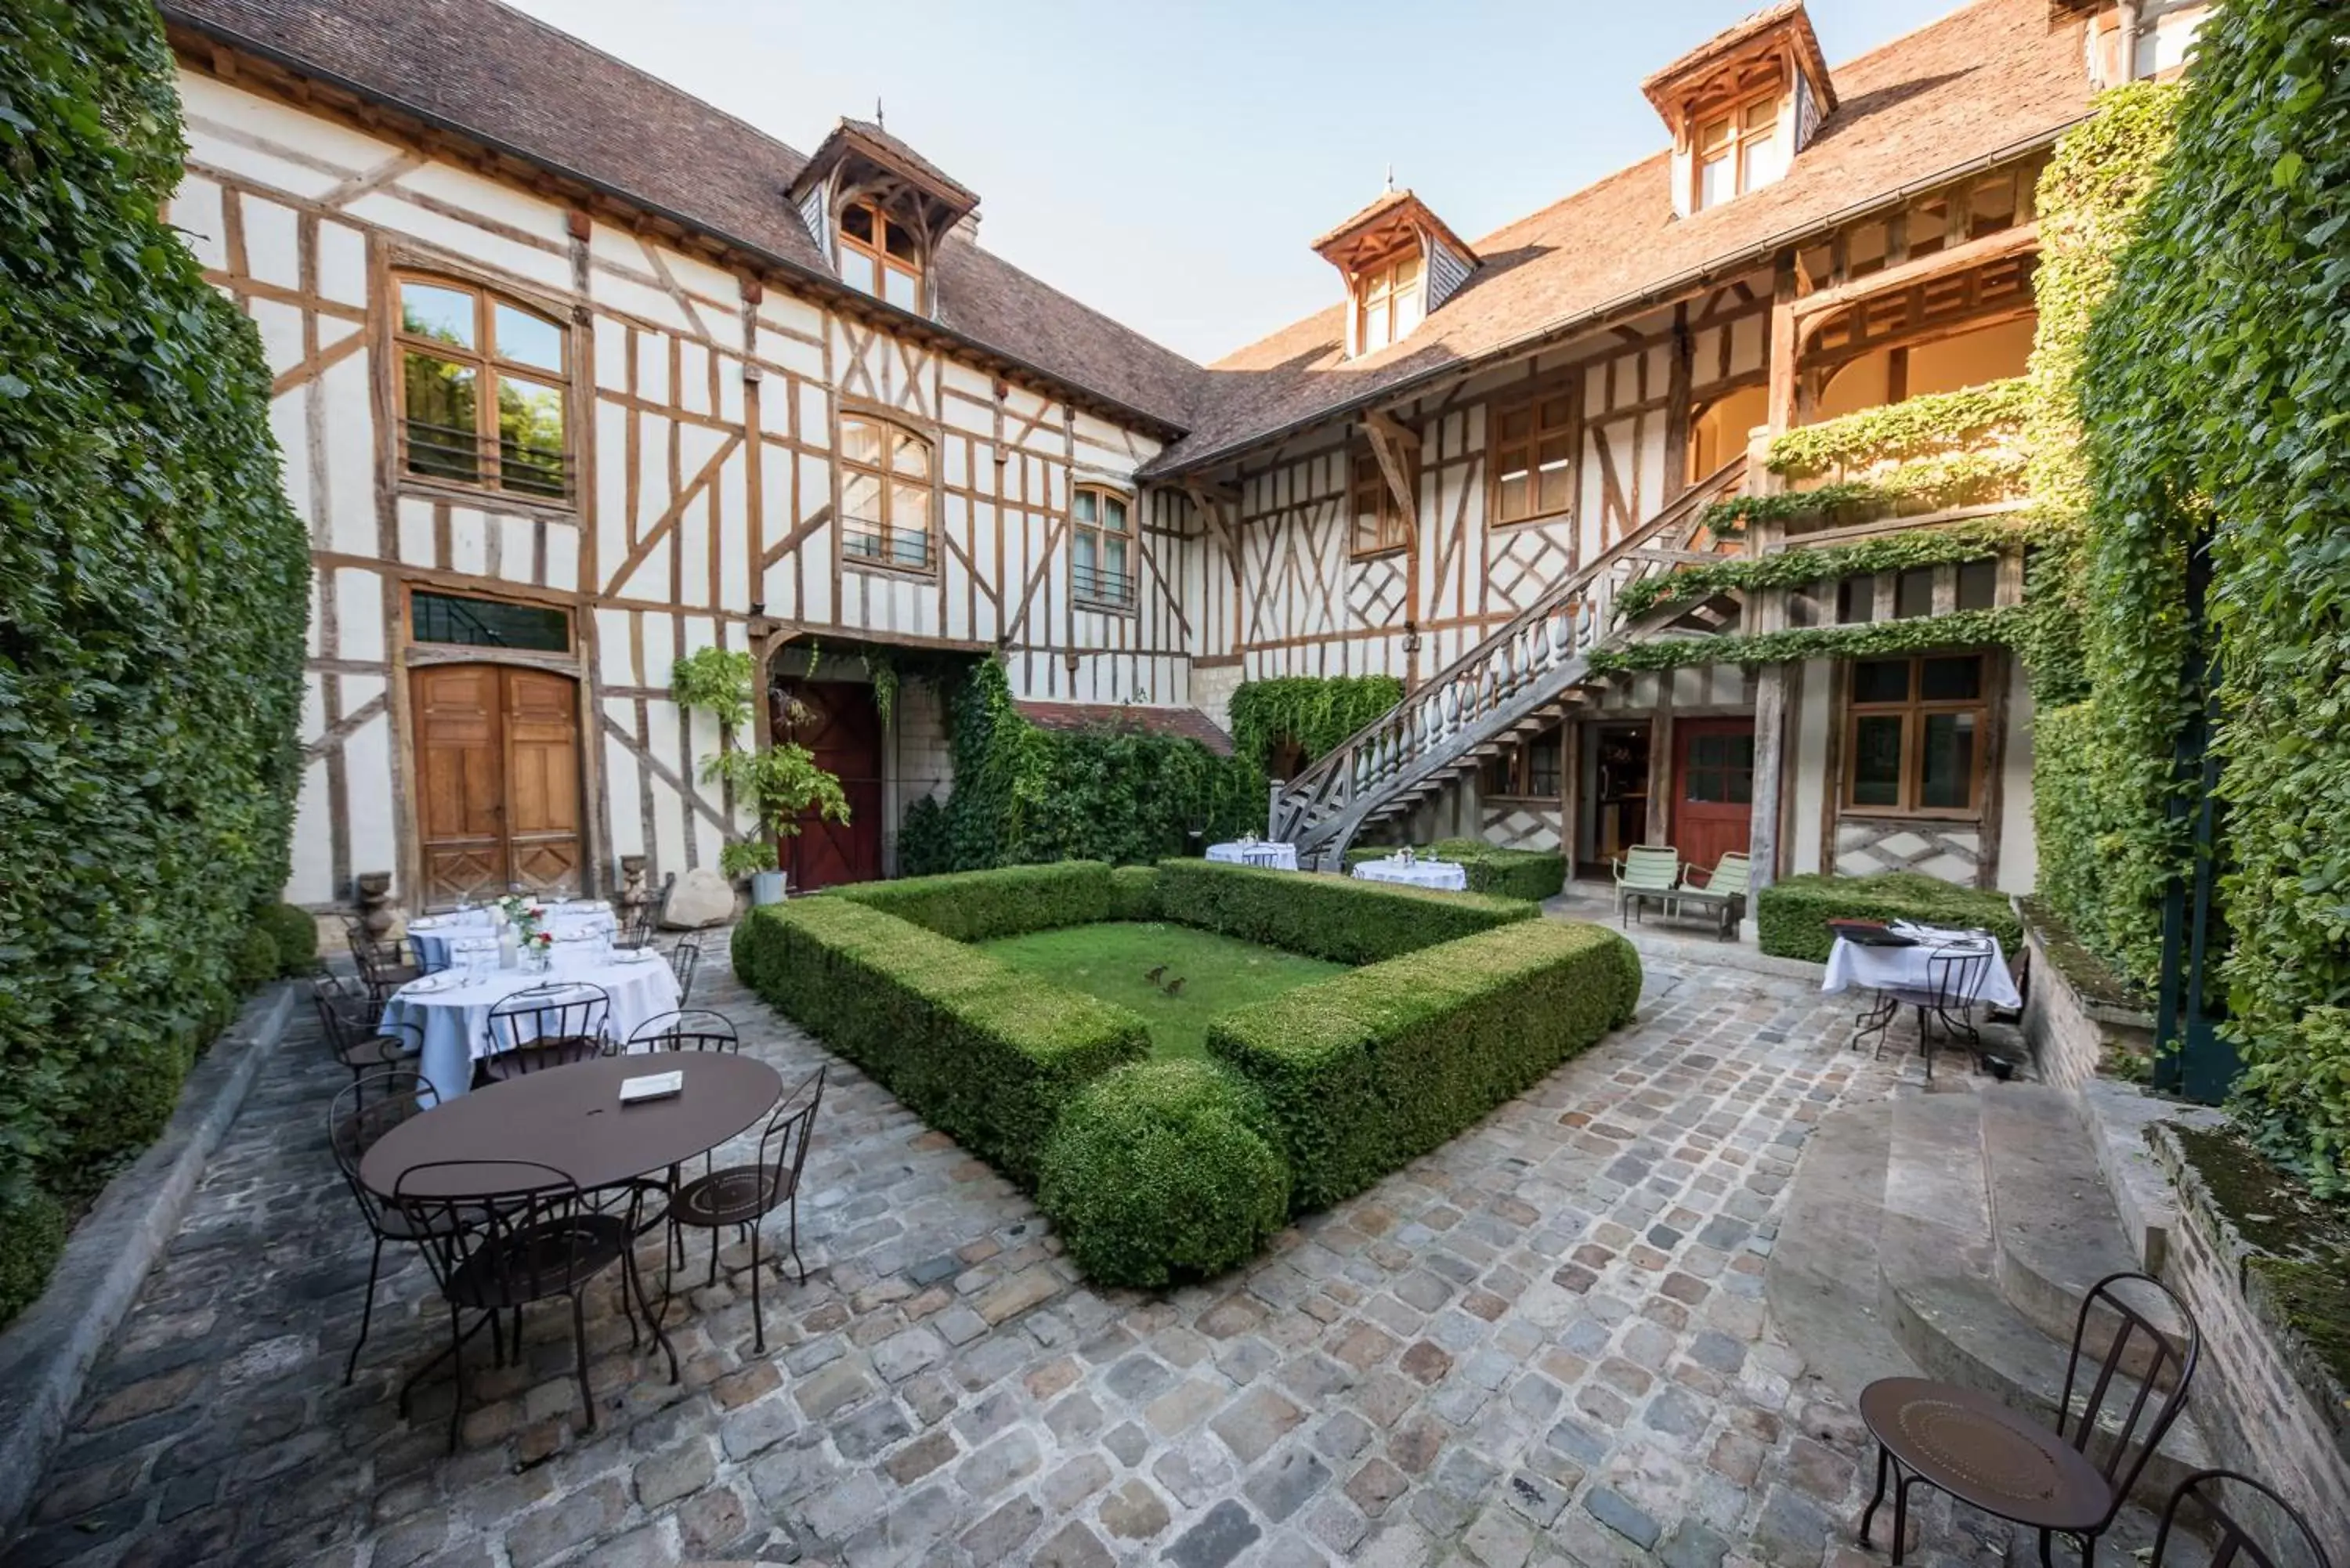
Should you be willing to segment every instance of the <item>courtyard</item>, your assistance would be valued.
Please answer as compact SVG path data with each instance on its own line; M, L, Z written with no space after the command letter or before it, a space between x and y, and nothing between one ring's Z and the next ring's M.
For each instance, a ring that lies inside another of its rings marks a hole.
M1762 1299L1763 1269L1807 1131L1835 1106L1885 1095L1903 1066L1846 1052L1850 1010L1804 981L1651 955L1638 1018L1446 1147L1284 1233L1253 1267L1163 1298L1083 1286L1029 1201L733 981L713 946L704 995L788 1081L827 1061L832 1073L800 1210L808 1283L769 1293L769 1354L756 1356L740 1272L669 1314L683 1377L635 1353L608 1288L590 1303L599 1428L581 1432L567 1323L532 1315L525 1366L481 1373L456 1457L443 1455L448 1379L427 1379L411 1420L395 1411L394 1388L446 1335L421 1263L390 1279L354 1385L338 1381L366 1275L367 1239L323 1144L326 1105L344 1075L304 1032L272 1060L73 1418L10 1566L313 1563L372 1567L713 1563L1844 1563L1868 1477L1858 1419L1773 1332ZM1926 1505L1920 1563L1975 1561L1993 1528Z

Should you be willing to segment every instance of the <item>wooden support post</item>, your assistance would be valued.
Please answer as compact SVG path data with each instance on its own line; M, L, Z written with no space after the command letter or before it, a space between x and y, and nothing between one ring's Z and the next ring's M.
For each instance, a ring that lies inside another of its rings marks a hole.
M1679 497L1689 486L1689 448L1692 413L1693 337L1689 328L1689 306L1686 300L1676 305L1672 332L1672 351L1666 398L1665 467L1664 501L1669 504Z
M1672 689L1674 670L1659 670L1659 689L1651 723L1647 813L1643 840L1647 845L1662 846L1670 843L1670 823L1674 784Z
M1761 671L1757 688L1751 818L1752 888L1756 895L1776 879L1781 852L1781 782L1787 732L1789 665L1782 662L1765 665ZM1752 919L1752 898L1749 898L1748 919Z
M1570 714L1561 724L1561 851L1565 860L1566 879L1571 883L1575 876L1579 832L1578 817L1581 802L1580 785L1582 724Z
M1776 435L1794 427L1797 394L1797 325L1794 309L1797 300L1797 272L1795 256L1792 250L1781 254L1774 269L1773 298L1769 340L1768 419L1770 431Z

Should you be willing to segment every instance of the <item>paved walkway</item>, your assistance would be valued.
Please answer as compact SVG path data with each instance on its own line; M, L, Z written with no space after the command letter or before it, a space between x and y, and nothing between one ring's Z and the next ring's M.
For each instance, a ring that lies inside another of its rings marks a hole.
M770 1355L754 1356L744 1275L700 1294L677 1339L683 1383L634 1355L608 1289L590 1309L599 1428L581 1432L567 1314L542 1308L529 1321L527 1366L482 1376L458 1456L443 1456L448 1382L429 1384L412 1422L393 1408L398 1380L446 1341L421 1263L410 1259L385 1288L356 1385L340 1384L369 1250L323 1143L324 1113L343 1075L305 1038L271 1064L86 1397L6 1563L493 1568L744 1561L864 1564L1357 1563L1864 1563L1846 1544L1864 1494L1858 1424L1765 1323L1762 1272L1806 1130L1840 1099L1881 1094L1896 1071L1843 1051L1847 1010L1792 980L1654 958L1639 1020L1451 1144L1291 1232L1249 1271L1161 1300L1084 1288L1024 1198L837 1062L801 1214L808 1284L768 1292ZM794 1077L827 1057L713 963L698 1001L733 1014L754 1051ZM1927 1506L1924 1564L1986 1560L1989 1530Z

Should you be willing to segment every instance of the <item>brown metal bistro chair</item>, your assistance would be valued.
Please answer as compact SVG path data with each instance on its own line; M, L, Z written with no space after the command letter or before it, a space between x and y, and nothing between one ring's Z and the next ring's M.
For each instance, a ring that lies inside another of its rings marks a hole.
M2048 1565L2053 1536L2069 1534L2079 1542L2084 1568L2094 1563L2096 1539L2108 1529L2149 1458L2183 1409L2199 1355L2199 1331L2182 1301L2160 1282L2142 1273L2118 1272L2096 1282L2082 1302L2054 1430L1974 1390L1918 1378L1882 1378L1863 1389L1858 1408L1878 1445L1877 1488L1860 1521L1859 1543L1870 1547L1870 1526L1890 1479L1894 1489L1892 1562L1903 1562L1909 1488L1923 1483L1992 1515L2038 1530L2041 1562ZM2168 1332L2116 1291L2125 1282L2147 1303L2158 1293L2177 1320ZM2090 1361L2091 1324L2112 1334L2100 1359Z
M1948 942L1927 954L1927 985L1921 989L1891 989L1878 992L1872 1004L1856 1018L1853 1046L1873 1034L1876 1038L1875 1057L1881 1059L1891 1025L1904 1004L1915 1007L1926 1081L1932 1083L1934 1027L1939 1024L1947 1039L1964 1044L1981 1059L1981 1036L1971 1019L1971 1010L1979 1000L1995 958L1995 950L1988 938Z
M386 1023L383 1001L327 975L313 981L313 1000L325 1041L338 1063L357 1076L410 1061L422 1051L421 1032L413 1026Z
M2196 1554L2210 1568L2231 1568L2241 1554L2257 1568L2333 1568L2327 1554L2304 1518L2272 1489L2239 1472L2208 1469L2188 1476L2175 1490L2164 1511L2151 1554L2149 1568L2163 1568L2173 1527L2184 1503L2191 1500L2199 1505L2205 1521L2204 1533L2210 1544L2208 1558ZM2297 1531L2307 1555L2298 1558L2273 1552L2254 1539L2250 1530L2227 1509L2219 1496L2222 1484L2257 1496Z
M501 1082L539 1070L582 1062L614 1054L614 1044L606 1033L610 1009L608 995L599 987L581 981L560 981L520 990L494 1004L486 1021L492 1054L476 1065L484 1083Z
M730 1225L749 1228L755 1350L764 1353L764 1321L760 1288L761 1219L781 1207L789 1213L788 1251L803 1285L807 1276L796 1247L796 1197L826 1082L826 1069L820 1066L781 1100L762 1133L755 1164L723 1168L680 1187L669 1204L672 1256L683 1258L682 1227L704 1228L712 1233L709 1283L716 1283L720 1230Z
M679 987L678 1005L682 1009L688 1004L702 955L700 940L693 938L681 938L669 954L670 964Z
M734 1026L725 1015L710 1010L682 1010L658 1015L639 1025L630 1035L629 1044L631 1049L640 1045L650 1051L721 1051L739 1054L739 1039Z
M369 1334L382 1253L387 1241L405 1244L420 1240L408 1228L407 1216L386 1204L359 1180L359 1167L365 1155L389 1132L439 1103L432 1083L411 1069L385 1068L361 1074L336 1096L328 1115L328 1143L336 1162L374 1240L360 1327L347 1360L345 1385L352 1383L359 1353Z
M371 997L379 1002L403 985L421 976L422 969L410 959L400 941L379 942L374 940L357 918L345 917L347 940L362 981Z
M624 1307L629 1294L652 1316L633 1262L631 1215L597 1211L569 1175L535 1161L428 1161L400 1173L394 1202L423 1251L450 1314L456 1390L449 1433L450 1452L454 1452L465 1407L464 1342L504 1310L515 1311L518 1355L521 1307L561 1295L571 1301L577 1371L588 1431L597 1426L593 1390L589 1381L583 1295L595 1278L617 1263L622 1270ZM463 1171L468 1195L452 1198L429 1195L439 1173ZM655 1340L670 1356L672 1382L679 1376L675 1354L656 1319L650 1321ZM398 1404L404 1418L414 1384L438 1357L403 1383ZM481 1314L469 1328L462 1321L466 1312ZM631 1344L638 1343L634 1314L630 1312Z

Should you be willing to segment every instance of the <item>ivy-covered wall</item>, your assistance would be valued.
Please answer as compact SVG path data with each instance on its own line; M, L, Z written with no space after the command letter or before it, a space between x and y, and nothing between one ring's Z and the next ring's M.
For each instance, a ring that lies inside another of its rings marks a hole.
M1353 677L1289 677L1248 681L1237 689L1231 701L1232 728L1237 753L1269 770L1276 750L1287 742L1302 750L1304 764L1311 764L1399 703L1404 696L1402 682L1391 675L1367 675Z
M2189 548L2208 536L2226 816L2222 905L2232 940L2223 968L2234 1033L2252 1065L2244 1085L2264 1138L2324 1189L2350 1189L2350 33L2336 0L2272 0L2215 8L2178 102L2175 143L2086 338L2079 378L2088 504L2086 653L2105 811L2098 826L2101 936L2141 979L2150 972L2152 910L2165 878L2185 867L2186 846L2162 815L2176 793L2171 745L2199 698L2179 681L2189 635L2182 587Z
M170 57L149 0L18 0L0 9L0 1321L36 1294L62 1241L66 1211L161 1128L195 1052L230 1012L235 951L286 877L309 574L306 530L286 504L266 420L269 383L255 335L158 216L183 162Z

